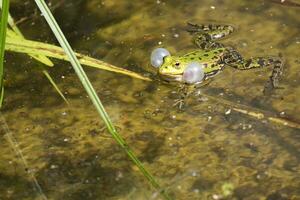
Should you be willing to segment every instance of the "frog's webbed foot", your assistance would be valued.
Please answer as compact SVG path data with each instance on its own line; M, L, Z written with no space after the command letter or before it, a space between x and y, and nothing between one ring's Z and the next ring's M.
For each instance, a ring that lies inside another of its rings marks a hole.
M176 99L174 102L173 106L176 107L178 106L179 110L183 110L183 108L185 104L185 99Z
M269 95L273 93L274 91L274 89L284 89L284 87L277 86L279 85L277 81L277 83L273 82L271 77L269 77L269 79L265 85L263 90L263 94L265 95Z
M283 89L283 88L279 86L279 80L280 80L283 73L283 66L284 62L283 59L279 58L271 58L273 59L269 59L270 65L273 65L273 69L270 77L264 88L264 94L268 94L274 89Z
M179 109L182 110L184 106L186 99L188 95L188 86L185 84L180 84L177 90L178 95L179 93L179 98L174 100L174 102L173 106L177 107L177 105Z

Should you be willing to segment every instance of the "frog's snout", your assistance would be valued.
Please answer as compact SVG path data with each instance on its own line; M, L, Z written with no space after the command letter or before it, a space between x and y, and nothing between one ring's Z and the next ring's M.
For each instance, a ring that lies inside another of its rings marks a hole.
M170 56L170 54L168 50L164 48L157 48L152 51L150 61L151 59L151 65L156 68L157 68L161 67L164 61L164 57L169 56Z
M161 66L158 68L158 72L161 74L165 74L167 72L168 66L163 65L165 66Z

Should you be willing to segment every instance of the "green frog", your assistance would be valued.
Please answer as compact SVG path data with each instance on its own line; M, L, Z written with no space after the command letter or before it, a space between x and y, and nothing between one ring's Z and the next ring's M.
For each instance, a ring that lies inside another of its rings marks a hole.
M153 66L158 68L158 74L164 79L170 81L175 81L186 84L198 84L215 76L223 70L226 65L241 70L246 70L256 68L260 68L272 66L273 70L268 82L265 86L264 91L269 91L278 87L278 83L283 69L283 60L279 57L257 57L248 59L244 59L234 48L225 46L217 41L231 34L234 30L233 26L229 25L218 25L214 24L204 25L200 25L188 23L188 29L187 31L194 35L194 42L199 48L199 49L182 56L171 56L169 52L166 49L160 48L153 51L151 57L151 63Z

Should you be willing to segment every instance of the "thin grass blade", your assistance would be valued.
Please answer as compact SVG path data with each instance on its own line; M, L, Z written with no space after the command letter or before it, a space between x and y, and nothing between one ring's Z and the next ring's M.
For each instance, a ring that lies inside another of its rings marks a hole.
M100 115L105 123L109 131L113 137L118 143L125 151L130 158L136 165L143 174L151 184L154 188L161 192L161 193L165 199L171 199L160 186L151 174L147 171L139 160L135 155L131 149L124 140L119 134L112 123L101 102L90 82L88 78L80 64L80 63L65 37L54 18L47 5L43 0L35 0L35 1L52 30L60 44L63 48L68 56L73 67L77 75L82 83L94 105Z
M17 37L21 37L19 38L25 39L24 35L22 33L16 25L13 19L10 14L9 12L8 18L8 22L13 31L13 32L17 33L14 35ZM36 60L50 67L53 67L54 65L50 59L45 56L41 55L29 54L27 54Z
M69 104L68 100L66 99L62 92L57 85L50 75L46 69L42 69L43 74L44 74L49 81L56 91L67 104Z
M3 0L2 2L1 0L1 5L2 11L1 9L0 34L0 90L1 88L0 95L0 107L2 107L2 105L4 97L4 87L3 83L4 75L4 57L5 47L6 33L8 17L9 7L9 0Z
M19 38L14 36L15 34L14 32L8 29L7 39L6 42L6 47L5 45L6 50L16 52L30 54L37 54L62 60L69 61L69 59L62 48L57 46L45 43L24 39ZM95 68L109 71L126 75L135 78L148 81L151 81L151 79L134 72L121 68L115 66L94 58L86 56L82 54L76 53L77 58L78 58L80 63Z
M42 71L43 73L49 81L56 91L67 104L69 104L69 103L64 95L50 75L43 66L42 69L43 67ZM12 32L16 33L12 35L15 37L18 37L22 39L26 39L15 23L9 12L8 19L8 24L9 24L13 31L9 31ZM55 66L54 65L50 59L43 55L33 54L27 54L36 60L42 63L47 66L51 67Z

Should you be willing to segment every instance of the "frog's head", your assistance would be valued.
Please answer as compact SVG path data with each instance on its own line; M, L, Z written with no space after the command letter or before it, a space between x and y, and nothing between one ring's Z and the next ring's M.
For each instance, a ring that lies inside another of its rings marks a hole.
M160 75L167 78L176 80L177 81L182 81L182 77L185 69L186 67L186 63L178 57L169 55L163 58L163 62L161 66L159 67L158 71L159 75Z
M190 83L192 84L197 82L201 82L204 77L204 71L202 65L199 63L189 61L191 60L187 60L183 57L181 57L171 56L170 54L166 49L162 48L157 48L152 52L151 57L151 62L152 66L158 68L158 72L161 77L170 81L176 81Z

